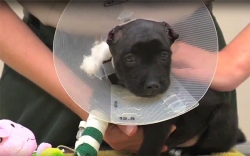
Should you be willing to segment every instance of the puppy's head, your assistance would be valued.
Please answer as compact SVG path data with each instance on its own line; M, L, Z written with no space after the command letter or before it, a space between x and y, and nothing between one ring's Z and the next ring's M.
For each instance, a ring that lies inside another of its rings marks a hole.
M169 78L171 67L171 57L172 53L170 48L174 41L179 37L167 23L163 22L158 22L140 19L133 21L128 23L121 26L117 26L109 32L107 42L108 45L113 58L116 74L119 80L119 83L127 88L129 91L138 96L147 97L151 97L165 92L168 88L170 84L170 78Z

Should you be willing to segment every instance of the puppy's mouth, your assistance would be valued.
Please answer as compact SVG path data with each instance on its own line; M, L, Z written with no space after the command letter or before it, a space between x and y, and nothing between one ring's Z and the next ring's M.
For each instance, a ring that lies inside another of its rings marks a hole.
M161 94L165 92L167 90L162 89L158 90L146 90L148 89L144 90L146 89L139 90L141 89L135 90L131 90L128 88L130 92L137 96L141 97L145 97L149 98L156 97L156 96Z
M159 92L151 91L152 92L148 92L139 96L143 97L154 97L160 94Z

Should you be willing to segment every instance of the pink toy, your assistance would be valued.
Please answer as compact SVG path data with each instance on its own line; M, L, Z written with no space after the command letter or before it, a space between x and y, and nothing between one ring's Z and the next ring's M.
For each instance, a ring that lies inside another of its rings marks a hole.
M37 143L34 135L33 132L19 124L13 122L9 120L2 119L1 121L0 119L0 156L16 156L20 155L27 156L31 156L37 147Z
M41 154L45 149L52 148L52 145L48 143L42 143L38 146L37 151L37 156L40 156Z

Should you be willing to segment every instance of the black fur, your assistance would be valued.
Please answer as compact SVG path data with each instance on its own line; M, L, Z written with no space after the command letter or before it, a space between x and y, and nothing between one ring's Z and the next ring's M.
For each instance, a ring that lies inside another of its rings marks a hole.
M172 52L170 48L173 43L179 36L166 22L157 22L139 19L124 25L116 27L110 31L107 42L111 52L115 66L116 74L109 77L115 81L115 83L125 87L137 96L147 97L151 97L164 92L168 89L170 82L169 76L171 68L171 58ZM194 146L187 148L183 148L183 155L196 155L204 154L206 155L217 152L225 152L232 148L236 143L245 141L244 135L238 128L238 123L237 112L232 108L230 104L226 102L219 96L217 91L209 89L203 98L199 102L200 105L196 108L180 116L164 122L143 126L144 132L144 140L136 156L160 156L163 145L166 144L170 149L174 148L178 145L183 143L196 136L200 138ZM172 124L176 125L177 129L167 138Z

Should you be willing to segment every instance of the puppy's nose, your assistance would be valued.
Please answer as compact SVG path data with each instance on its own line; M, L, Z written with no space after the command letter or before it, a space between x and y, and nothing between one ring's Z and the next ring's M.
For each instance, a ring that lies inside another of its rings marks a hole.
M158 82L152 81L147 83L146 82L145 88L146 86L146 89L154 90L158 90L160 88L160 84Z

